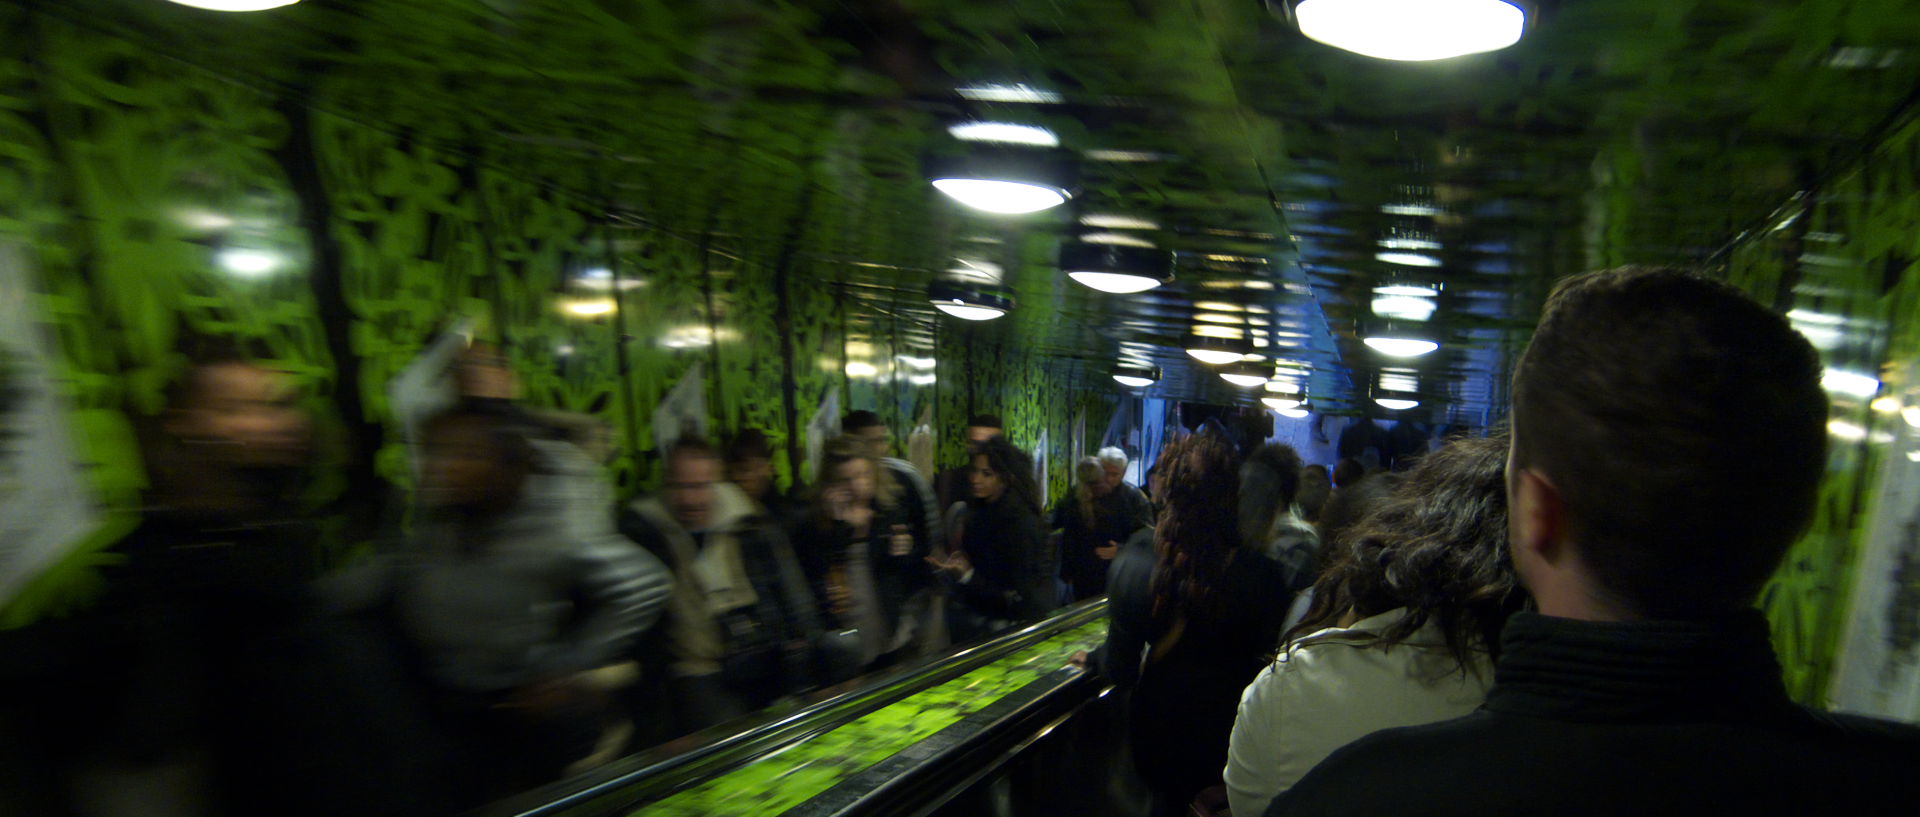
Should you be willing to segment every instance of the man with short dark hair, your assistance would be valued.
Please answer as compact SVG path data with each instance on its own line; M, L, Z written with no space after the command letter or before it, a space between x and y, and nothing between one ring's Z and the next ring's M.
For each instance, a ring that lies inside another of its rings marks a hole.
M1761 587L1809 521L1825 461L1827 407L1817 354L1786 321L1724 283L1670 270L1628 268L1573 278L1556 289L1514 376L1508 487L1512 560L1539 612L1515 614L1502 635L1494 685L1481 712L1453 721L1376 733L1337 752L1271 805L1268 815L1395 814L1868 814L1920 801L1920 728L1796 707L1784 691L1766 620L1752 606Z

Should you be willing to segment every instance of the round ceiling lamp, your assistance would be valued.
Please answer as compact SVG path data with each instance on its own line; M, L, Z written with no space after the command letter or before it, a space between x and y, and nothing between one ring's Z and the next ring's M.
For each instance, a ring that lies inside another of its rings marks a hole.
M1308 38L1361 55L1394 61L1430 61L1504 49L1520 41L1531 17L1522 0L1293 0L1285 5L1292 20Z
M1039 126L993 121L968 121L949 125L948 133L960 141L1026 145L1038 147L1058 147L1059 139L1051 130Z
M1363 342L1381 355L1396 358L1411 358L1423 356L1439 349L1439 344L1434 338L1433 330L1423 324L1397 320L1383 320L1363 333Z
M1083 285L1102 292L1118 294L1133 294L1161 286L1173 280L1173 255L1170 251L1134 246L1076 241L1063 245L1059 257L1060 266L1070 278Z
M928 173L931 184L942 193L968 207L990 213L1014 215L1038 212L1063 204L1070 198L1075 179L1065 151L1007 146L978 145L961 155L935 157L929 161Z
M1014 308L1014 300L1002 292L945 281L935 281L929 288L928 297L934 307L951 316L970 321L986 321L1001 317Z
M178 4L206 10L226 12L250 12L267 10L292 5L300 0L171 0Z
M1144 388L1152 385L1160 379L1161 373L1157 367L1130 365L1123 365L1115 369L1112 375L1114 380L1124 386L1131 388Z
M1283 412L1301 408L1305 401L1304 389L1297 383L1280 379L1275 379L1267 382L1265 389L1266 393L1261 399L1262 403L1272 409Z
M1260 362L1243 360L1226 366L1220 373L1222 379L1233 385L1244 388L1252 388L1266 383L1271 374L1270 367Z
M1253 352L1253 344L1243 337L1219 337L1208 335L1189 335L1185 342L1185 349L1190 356L1199 361L1212 365L1221 365L1241 360L1244 356Z
M1401 411L1415 408L1420 405L1418 390L1419 379L1415 370L1398 368L1382 369L1375 375L1370 396L1375 404L1388 410Z
M1303 405L1294 408L1276 409L1276 412L1282 416L1293 419L1299 419L1308 417L1311 413L1309 409Z

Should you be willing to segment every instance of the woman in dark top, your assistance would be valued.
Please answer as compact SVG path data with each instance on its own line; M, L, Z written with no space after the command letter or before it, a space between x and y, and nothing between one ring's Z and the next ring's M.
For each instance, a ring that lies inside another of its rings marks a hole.
M995 437L978 446L969 476L972 493L960 551L943 558L928 556L927 561L953 579L956 595L972 612L983 618L988 631L1042 618L1053 608L1054 588L1048 561L1038 491L1033 478L1033 464L1028 455L1003 438Z
M912 536L906 507L894 497L895 482L882 471L882 465L849 436L830 440L823 455L821 483L809 516L793 530L793 545L818 602L840 628L860 631L861 665L873 670L891 663L908 645L914 623L903 620L909 597L931 584L931 574L924 560L931 545Z
M1097 658L1099 670L1122 687L1133 687L1129 729L1135 766L1153 794L1153 815L1181 815L1198 792L1220 782L1239 697L1277 646L1285 613L1286 581L1277 564L1241 547L1237 524L1240 460L1230 442L1208 433L1170 444L1160 458L1160 490L1165 509L1156 529L1133 536L1115 562L1109 583L1111 601L1109 635Z

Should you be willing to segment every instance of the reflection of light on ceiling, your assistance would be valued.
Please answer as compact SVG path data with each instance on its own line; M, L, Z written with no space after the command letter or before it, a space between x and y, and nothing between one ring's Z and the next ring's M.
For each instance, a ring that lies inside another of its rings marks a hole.
M1244 308L1237 304L1222 302L1198 302L1194 304L1195 309L1211 312L1241 312Z
M611 271L604 268L584 270L575 280L576 285L583 289L601 291L611 291L615 289L625 291L643 287L646 282L635 279L628 279L616 281Z
M1415 321L1427 321L1436 309L1435 301L1427 298L1403 296L1384 296L1375 298L1372 303L1372 310L1374 314L1381 317L1405 319Z
M909 384L917 386L930 386L937 383L937 374L929 373L910 375L907 379Z
M172 0L172 2L196 8L225 12L251 12L267 10L292 5L300 0Z
M1152 241L1136 236L1112 232L1096 232L1079 235L1079 240L1084 243L1152 248L1156 246Z
M921 357L905 355L899 355L895 358L903 364L914 369L925 370L930 370L935 368L936 364L936 359L928 357Z
M1904 421L1911 427L1920 429L1920 405L1904 407L1901 411L1901 415Z
M1363 342L1368 346L1383 354L1394 357L1416 357L1435 351L1438 347L1438 343L1426 339L1382 337L1366 337Z
M1872 397L1879 390L1880 382L1877 378L1859 373L1836 369L1827 369L1823 374L1821 384L1827 391L1858 398Z
M1388 369L1381 372L1378 380L1379 388L1390 391L1417 391L1418 383L1417 377L1409 371Z
M1111 150L1106 149L1085 150L1084 155L1090 160L1094 161L1120 163L1138 163L1159 161L1165 158L1162 154L1146 151Z
M591 317L607 315L615 311L616 307L614 300L607 298L595 298L593 299L576 299L562 302L561 307L564 311L572 315L584 317Z
M1886 414L1900 413L1902 409L1900 401L1892 396L1884 396L1874 399L1870 404L1870 408L1874 411Z
M1391 250L1438 250L1442 248L1441 242L1429 239L1405 237L1389 237L1381 239L1378 243L1381 248Z
M1200 313L1195 315L1195 320L1212 323L1232 324L1237 325L1242 323L1242 318L1236 315L1232 315L1217 313Z
M1089 214L1083 216L1078 220L1081 225L1095 228L1117 230L1155 230L1160 227L1156 222L1146 219L1137 217L1113 214Z
M1203 256L1207 260L1227 263L1260 264L1266 263L1266 259L1257 257L1227 254L1207 254Z
M1274 288L1272 282L1261 280L1251 280L1243 283L1242 286L1247 289L1262 290L1270 290Z
M978 321L992 320L1001 317L1005 314L1005 310L993 307L973 305L957 301L939 301L933 302L933 306L948 315L965 320Z
M736 336L731 329L722 329L717 333L709 326L702 324L696 324L670 329L663 338L662 345L674 349L703 348L711 345L717 340L733 340Z
M1383 408L1390 410L1405 410L1414 408L1419 405L1419 401L1411 399L1387 398L1375 398L1374 402Z
M1385 205L1380 208L1381 213L1389 215L1414 216L1436 216L1441 214L1441 209L1435 205L1420 203L1402 203Z
M1278 409L1277 413L1287 418L1296 419L1304 418L1310 416L1310 411L1304 408L1296 407L1294 408Z
M955 260L955 266L949 271L962 276L998 282L1003 274L1003 268L1000 264L990 261L971 258L960 258Z
M848 377L857 378L871 378L879 375L879 370L874 364L863 361L848 361L843 368Z
M1014 84L988 84L960 87L955 90L963 98L978 101L1012 103L1041 104L1055 104L1065 101L1061 94L1036 88L1023 83Z
M1438 293L1437 287L1403 284L1376 286L1373 294L1380 296L1398 296L1428 298L1436 297Z
M1043 127L1002 122L977 121L956 124L949 127L949 132L954 138L964 141L987 142L1028 145L1042 147L1055 147L1059 145L1058 137L1051 131Z
M1380 252L1375 255L1376 259L1383 262L1406 266L1429 267L1437 267L1441 265L1441 260L1431 255L1403 252Z
M281 257L274 253L262 250L236 248L223 250L217 254L217 260L220 265L232 274L243 277L260 277L272 272L281 264Z
M1885 444L1893 442L1893 435L1885 432L1875 432L1870 434L1866 428L1858 424L1843 420L1836 419L1829 422L1827 428L1830 434L1839 439L1849 441L1858 441L1865 440L1879 444Z
M1243 338L1243 330L1236 327L1228 327L1209 325L1194 326L1191 333L1195 336L1234 339Z
M235 226L235 220L229 216L208 210L198 209L182 209L176 213L178 220L187 227L198 230L223 230Z
M932 180L933 187L964 205L987 212L1014 215L1041 211L1065 203L1067 194L1058 188L1044 185L995 179L959 178L943 178Z
M1792 309L1787 314L1788 319L1795 323L1822 325L1840 325L1845 323L1847 319L1841 315L1798 309Z

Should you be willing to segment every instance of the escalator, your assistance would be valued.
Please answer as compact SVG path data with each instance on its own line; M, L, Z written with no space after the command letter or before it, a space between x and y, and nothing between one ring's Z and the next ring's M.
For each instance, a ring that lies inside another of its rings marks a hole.
M1121 814L1144 810L1145 796L1127 774L1118 698L1092 675L1068 665L1073 652L1096 648L1104 636L1106 602L1098 599L1062 611L1050 618L947 656L867 679L787 712L764 714L634 756L588 774L481 809L481 817L742 816Z

